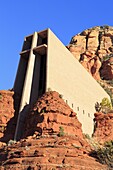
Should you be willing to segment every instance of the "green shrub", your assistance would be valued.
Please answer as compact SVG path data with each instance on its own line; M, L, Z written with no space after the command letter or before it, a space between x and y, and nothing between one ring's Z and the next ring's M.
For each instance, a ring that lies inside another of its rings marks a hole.
M85 138L90 139L92 138L88 135L90 134L84 134Z
M105 55L102 60L105 61L109 60L110 56L109 58L109 55Z
M47 91L50 92L53 90L50 88L48 88Z
M113 54L106 54L104 57L103 55L102 62L105 61L109 60L112 56L113 58Z
M113 140L109 141L108 141L104 143L104 146L107 147L113 147Z
M100 85L107 93L110 97L112 106L113 106L113 96L112 89L108 86L107 86L103 83L111 84L109 85L113 86L113 78L112 80L106 81L105 82L99 81L98 82ZM97 104L98 102L95 104L95 110L97 107L97 111L98 110L100 106Z
M108 98L104 97L106 98L103 98L101 104L100 102L101 110L102 112L107 113L112 109L112 105Z
M9 146L15 144L17 142L14 140L9 140L8 145Z
M113 95L111 89L108 87L103 87L104 89L110 97L112 105L113 105Z
M96 151L95 152L95 156L93 157L96 157L100 163L108 165L108 166L111 170L113 167L113 141L108 141L110 142L106 142L102 148L100 148Z
M59 128L59 132L58 136L60 136L60 137L65 135L64 130L64 129L61 125Z

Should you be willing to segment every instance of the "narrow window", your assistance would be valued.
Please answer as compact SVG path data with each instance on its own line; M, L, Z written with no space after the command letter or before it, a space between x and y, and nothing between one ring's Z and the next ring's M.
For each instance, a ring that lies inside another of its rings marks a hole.
M72 109L73 107L73 102L72 104Z
M22 51L30 49L31 47L33 35L31 35L25 38L23 46Z
M79 111L79 107L77 107L77 111Z
M88 117L90 117L90 113L88 113Z
M85 114L85 111L83 109L83 114Z

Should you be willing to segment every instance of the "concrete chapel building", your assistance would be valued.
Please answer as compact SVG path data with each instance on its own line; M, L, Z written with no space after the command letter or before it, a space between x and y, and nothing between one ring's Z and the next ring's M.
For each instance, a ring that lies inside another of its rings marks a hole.
M22 127L24 123L25 116L27 112L27 107L33 105L41 95L50 90L59 92L59 94L62 94L63 98L68 105L77 113L78 119L82 124L82 128L83 132L90 135L93 133L94 125L93 121L95 110L95 103L100 101L105 97L109 98L109 96L104 90L79 62L62 43L54 34L50 29L46 29L46 30L35 33L26 37L25 37L22 50L20 54L20 60L16 77L14 85L14 92L20 96L19 105L19 113L17 125L15 135L15 139L19 139L21 137L21 133Z

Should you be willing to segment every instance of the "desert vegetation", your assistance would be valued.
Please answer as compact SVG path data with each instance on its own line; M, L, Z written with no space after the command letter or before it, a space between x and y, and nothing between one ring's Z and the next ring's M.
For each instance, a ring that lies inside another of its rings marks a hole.
M96 149L90 153L90 155L96 158L100 163L108 165L109 169L110 170L112 170L113 168L113 140L107 142L105 142L103 146L96 147L98 148Z

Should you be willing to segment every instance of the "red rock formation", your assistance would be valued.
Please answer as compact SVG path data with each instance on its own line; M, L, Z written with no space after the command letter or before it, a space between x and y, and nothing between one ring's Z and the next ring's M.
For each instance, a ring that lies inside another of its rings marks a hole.
M78 120L76 115L70 107L66 104L62 98L60 98L58 93L56 92L47 92L46 94L41 97L35 105L34 107L28 115L26 120L24 134L23 133L23 138L27 137L25 136L34 135L35 133L44 134L58 134L59 132L59 128L62 127L64 131L65 134L69 135L78 136L81 138L83 138L83 136L81 128L81 124Z
M113 113L109 113L105 114L100 112L99 113L95 113L95 120L96 126L94 134L94 138L102 144L107 141L113 140L113 129L112 131L113 127Z
M72 37L71 41L67 48L70 50L77 60L81 61L80 62L86 69L96 80L100 80L100 74L106 80L111 79L109 80L113 79L113 75L112 66L105 66L107 65L103 62L103 58L107 56L105 55L109 55L112 56L113 54L113 27L107 26L101 26L99 27L94 27L90 29L86 30L79 34ZM101 70L101 74L100 72Z
M75 114L71 108L64 102L62 98L60 98L58 92L48 92L40 98L35 105L28 114L26 118L25 126L23 130L23 138L26 138L18 142L14 143L11 140L8 145L0 148L0 169L3 170L13 169L18 170L23 169L21 170L30 169L40 169L47 170L51 169L78 170L84 169L91 170L107 170L106 166L100 164L93 158L87 154L91 151L91 147L85 139L81 129L81 125L77 119L76 112ZM58 128L62 126L62 129Z
M13 101L14 102L13 98L14 92L10 91L0 90L0 142L3 137L4 139L4 136L6 132L6 130L7 132L7 137L2 141L6 141L7 139L11 139L13 135L14 132L13 131L14 128L13 123L11 127L10 126L10 131L8 131L7 130L7 125L8 127L9 122L14 116L14 105Z

